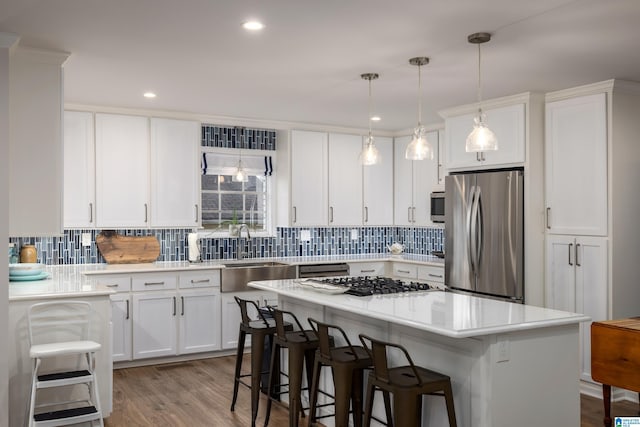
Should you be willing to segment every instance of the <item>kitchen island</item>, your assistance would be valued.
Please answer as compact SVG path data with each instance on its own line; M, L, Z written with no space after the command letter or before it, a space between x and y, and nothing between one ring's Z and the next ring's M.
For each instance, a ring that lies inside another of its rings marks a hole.
M293 279L249 283L252 288L278 293L278 304L282 309L294 312L303 321L309 317L342 326L353 343L357 343L359 332L406 346L416 364L450 375L452 381L457 419L460 426L486 427L537 426L578 426L580 422L579 377L579 323L591 320L584 315L436 290L420 292L359 297L342 294L329 294L311 290ZM444 402L439 397L426 397L422 418L426 425L447 426ZM377 398L374 415L384 417ZM331 388L331 381L326 375L323 379L325 388Z
M103 345L96 355L96 368L102 413L106 418L112 411L112 368L111 345L111 308L109 296L114 292L101 284L96 280L83 276L88 267L82 266L46 267L49 278L37 281L9 282L9 317L8 343L9 403L9 426L16 427L26 425L24 419L27 413L31 382L32 363L29 354L27 313L30 306L38 302L61 300L82 300L90 303L95 314L92 326L92 339Z

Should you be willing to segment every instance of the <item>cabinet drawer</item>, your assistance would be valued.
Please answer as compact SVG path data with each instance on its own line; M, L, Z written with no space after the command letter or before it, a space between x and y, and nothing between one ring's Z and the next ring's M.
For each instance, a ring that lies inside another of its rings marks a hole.
M350 263L349 266L350 272L348 273L352 276L385 276L385 264L382 262L376 262L374 263Z
M128 292L131 288L131 277L128 275L105 275L103 276L94 276L98 284L105 286L117 292Z
M393 268L393 276L396 277L415 279L417 278L417 265L412 264L394 263Z
M443 283L444 281L444 266L419 266L418 271L418 279L432 282L436 282Z
M179 277L179 287L184 289L185 288L215 287L220 287L220 272L219 268L214 270L208 270L184 272L180 272Z
M149 274L132 275L132 291L138 291L165 290L176 289L177 281L177 274L157 273L153 273Z

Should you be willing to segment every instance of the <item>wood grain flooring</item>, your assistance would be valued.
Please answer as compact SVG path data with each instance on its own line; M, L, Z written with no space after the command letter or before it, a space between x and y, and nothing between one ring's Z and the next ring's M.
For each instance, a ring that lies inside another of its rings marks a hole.
M228 356L187 362L115 370L113 377L113 413L104 421L107 427L165 426L188 427L210 426L215 427L250 427L250 390L241 385L235 411L231 413L230 406L232 397L235 356ZM601 400L587 396L581 396L581 427L601 427L604 412ZM638 404L626 401L612 403L612 415L631 416L638 415ZM281 405L273 404L270 426L277 427L288 425L288 410ZM266 400L262 394L257 424L261 427L264 423L264 410L266 406ZM245 356L244 366L249 367L249 356ZM306 426L306 420L302 419L300 425Z

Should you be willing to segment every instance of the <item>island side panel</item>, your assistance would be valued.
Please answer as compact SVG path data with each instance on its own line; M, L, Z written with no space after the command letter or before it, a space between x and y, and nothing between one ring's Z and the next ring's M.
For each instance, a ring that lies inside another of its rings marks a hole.
M32 364L29 355L29 347L27 313L30 306L39 302L51 301L53 299L34 299L32 300L15 300L9 302L9 341L7 345L9 349L9 425L13 427L23 426L29 400L32 368ZM95 312L92 327L93 338L103 346L96 356L96 368L101 406L104 418L109 416L112 410L112 376L111 335L111 307L109 295L62 298L66 300L80 300L90 302Z

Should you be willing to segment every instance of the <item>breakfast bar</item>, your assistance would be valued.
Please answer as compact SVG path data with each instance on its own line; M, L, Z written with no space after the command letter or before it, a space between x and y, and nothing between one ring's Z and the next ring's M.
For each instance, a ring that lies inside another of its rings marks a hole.
M278 293L278 307L294 313L302 320L310 317L341 326L352 342L358 342L358 335L362 333L379 339L398 343L408 349L415 363L450 376L452 380L456 414L459 425L479 427L504 427L518 425L564 425L578 426L580 422L579 367L580 360L579 345L580 323L591 320L588 316L579 314L437 290L360 297L310 288L296 279L250 282L252 288ZM438 397L426 397L423 413L424 425L447 425L445 405ZM382 419L384 412L381 407L374 407L374 414ZM331 388L331 380L325 376L323 386Z

